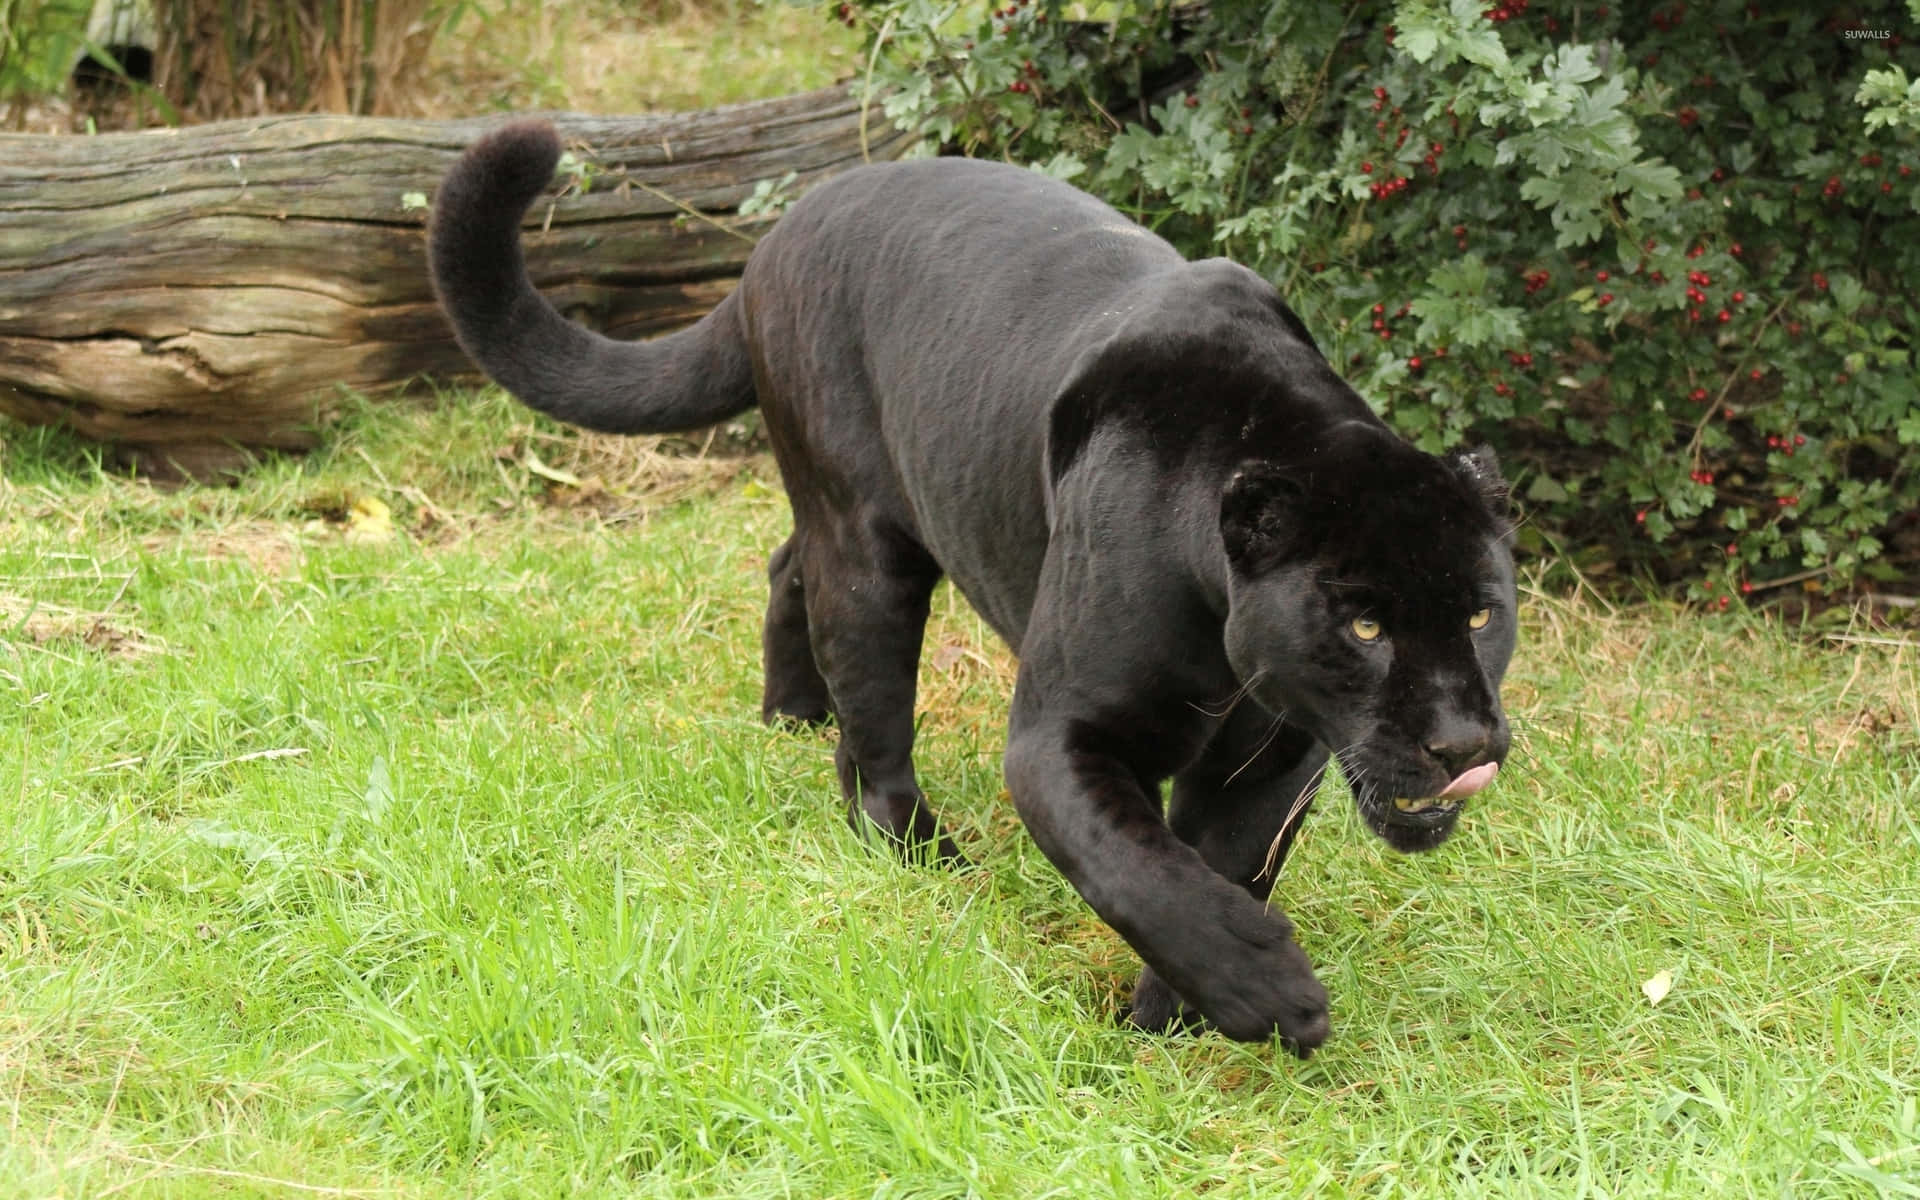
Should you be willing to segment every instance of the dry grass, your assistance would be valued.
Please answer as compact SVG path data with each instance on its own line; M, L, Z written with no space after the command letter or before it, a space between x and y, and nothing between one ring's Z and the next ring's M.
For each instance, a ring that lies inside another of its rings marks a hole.
M257 114L312 111L366 115L402 115L416 110L419 95L433 85L423 70L431 43L449 8L438 0L153 0L158 35L154 59L154 84L191 120L208 120Z
M562 109L592 113L682 111L794 93L831 84L851 74L857 64L858 37L814 8L769 1L765 3L684 4L640 12L612 4L535 3L505 6L479 19L466 21L434 43L425 74L439 83L434 94L423 100L419 115L448 118L486 110Z
M1783 709L1805 713L1794 749L1804 754L1834 760L1871 744L1920 742L1920 642L1884 635L1863 607L1844 633L1782 628L1779 618L1757 613L1744 620L1713 620L1670 602L1651 600L1628 607L1614 604L1589 591L1552 592L1535 585L1526 589L1528 622L1521 657L1574 665L1586 682L1579 718L1614 737L1636 734L1649 749L1663 732L1690 727L1752 729L1776 724ZM1839 680L1797 656L1781 659L1782 633L1831 645L1831 654L1851 664ZM1509 686L1509 702L1519 716L1536 716L1541 689L1523 674ZM1648 608L1660 609L1671 621L1648 622Z
M156 87L131 93L108 90L69 95L46 92L11 99L9 120L15 130L38 133L140 128L175 119L191 121L280 112L331 112L447 119L491 111L562 110L606 114L697 109L812 90L849 77L858 67L859 37L814 7L749 0L632 6L609 0L565 4L560 0L304 0L283 4L260 0L160 0Z

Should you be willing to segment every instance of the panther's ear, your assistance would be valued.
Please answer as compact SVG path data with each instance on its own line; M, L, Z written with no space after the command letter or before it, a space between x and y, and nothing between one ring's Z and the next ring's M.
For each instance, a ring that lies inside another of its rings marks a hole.
M1297 551L1300 527L1298 512L1303 493L1299 481L1269 463L1248 463L1236 471L1223 490L1219 519L1222 538L1232 567L1245 575L1256 575Z
M1493 516L1503 521L1510 515L1510 487L1501 474L1494 450L1483 445L1470 449L1456 449L1446 456L1446 463L1482 501Z

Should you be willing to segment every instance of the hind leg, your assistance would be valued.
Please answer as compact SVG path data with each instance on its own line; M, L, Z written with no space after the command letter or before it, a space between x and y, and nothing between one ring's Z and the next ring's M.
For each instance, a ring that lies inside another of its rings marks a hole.
M763 632L764 681L762 719L769 723L785 720L807 725L824 724L831 714L829 689L815 662L806 607L805 586L793 538L775 550L769 561L770 596Z
M917 668L930 597L941 572L924 550L904 535L880 532L856 519L842 519L831 536L807 540L796 553L804 562L806 615L815 661L826 684L841 733L835 761L852 826L863 832L870 824L909 859L961 860L956 844L940 825L917 783L911 759Z
M1193 766L1175 778L1167 816L1172 832L1197 850L1210 867L1260 900L1267 899L1324 774L1328 754L1311 736L1248 703L1236 710ZM1150 967L1143 967L1126 1019L1135 1026L1157 1032L1200 1026L1200 1016Z

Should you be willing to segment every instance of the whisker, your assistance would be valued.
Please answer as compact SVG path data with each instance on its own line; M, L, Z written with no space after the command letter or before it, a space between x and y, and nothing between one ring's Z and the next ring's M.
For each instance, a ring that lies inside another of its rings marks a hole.
M1229 785L1256 760L1272 744L1285 720L1285 713L1283 712L1276 716L1265 735L1246 760L1227 777L1222 786Z
M1277 883L1278 857L1279 849L1288 832L1308 807L1324 775L1324 769L1308 780L1294 800L1269 847L1261 869L1256 874L1255 879L1265 876L1272 877ZM1271 892L1269 892L1268 905L1272 903Z
M1227 698L1222 709L1216 712L1199 703L1189 702L1190 706L1205 715L1219 719L1227 717L1248 694L1258 681L1265 673L1264 669L1256 672Z

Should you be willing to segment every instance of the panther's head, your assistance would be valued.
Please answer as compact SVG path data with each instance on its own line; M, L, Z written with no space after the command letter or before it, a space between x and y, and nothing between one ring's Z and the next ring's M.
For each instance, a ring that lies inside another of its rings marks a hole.
M1443 458L1417 451L1378 426L1355 421L1337 427L1295 454L1240 463L1223 490L1219 523L1229 565L1225 649L1237 675L1263 705L1313 733L1339 760L1365 821L1389 844L1403 851L1431 849L1451 834L1466 797L1492 781L1509 749L1510 734L1498 690L1515 643L1516 603L1504 485L1490 451L1455 452Z

